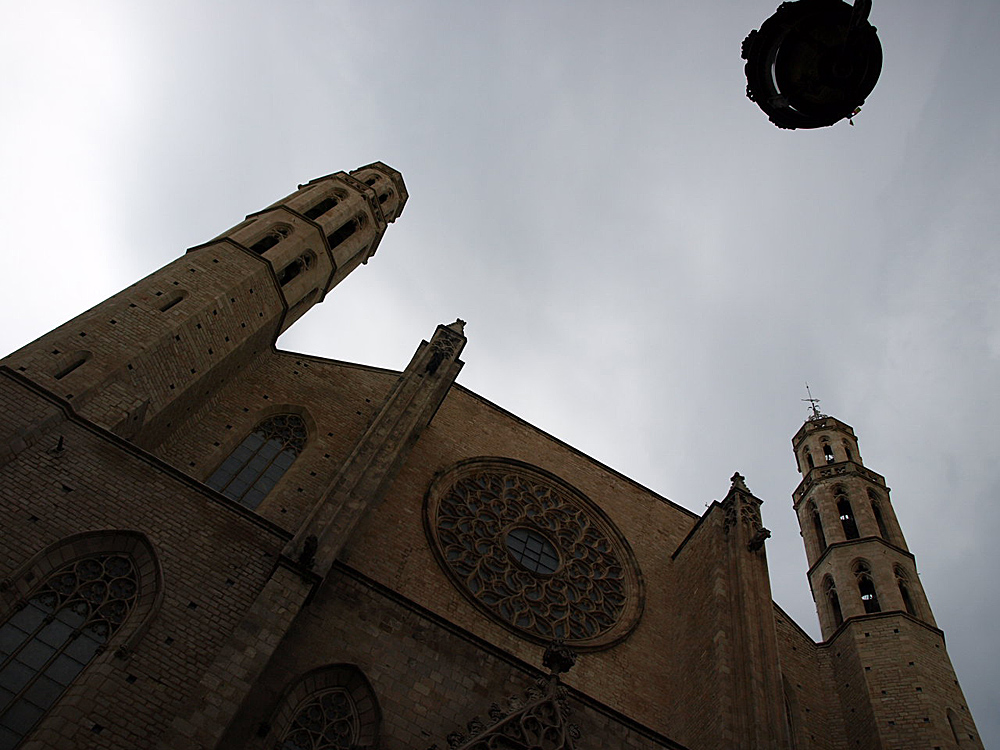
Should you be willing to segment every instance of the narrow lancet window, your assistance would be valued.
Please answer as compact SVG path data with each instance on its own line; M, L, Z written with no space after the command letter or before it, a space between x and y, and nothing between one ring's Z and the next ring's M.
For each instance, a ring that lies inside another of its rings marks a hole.
M838 494L836 499L838 512L846 539L850 540L859 538L859 532L850 502L846 495L842 494Z
M833 454L832 447L827 443L823 443L823 450L824 454L827 464L833 463L835 459Z
M855 575L857 579L858 587L860 595L866 615L881 612L881 608L868 564L864 562L859 562L855 567Z
M814 462L811 453L807 451L805 454L805 458L809 469L815 468Z
M915 608L909 588L906 573L900 568L896 566L895 575L897 584L904 606L905 611L912 616L918 616Z
M811 507L811 514L820 554L827 549L827 544L821 518L821 517L814 503Z
M289 229L286 227L277 227L255 242L250 248L251 251L259 255L268 251L289 235Z
M846 460L849 461L853 461L853 455L848 444L847 440L843 440L842 443L845 452Z
M284 286L303 272L308 270L312 267L315 257L310 251L297 258L282 269L278 275L278 279L281 286Z
M77 352L71 361L52 376L57 380L60 380L83 365L90 357L92 353L85 351L81 352Z
M256 508L304 449L307 435L306 425L300 417L292 414L282 414L270 418L260 423L242 442L219 467L206 482L208 486L252 509Z
M961 721L957 713L952 709L948 707L946 714L955 742L956 746L961 746L962 742L960 738L960 733L959 726Z
M340 245L355 233L362 225L362 220L358 216L338 228L327 237L328 242L331 249Z
M881 537L887 541L891 541L879 504L872 498L871 505L873 514Z
M324 199L306 211L304 214L308 219L315 220L335 207L339 202L336 197L331 196Z
M160 308L160 312L166 312L181 302L185 298L186 294L185 292L178 292L164 303Z
M827 576L824 586L827 599L829 601L833 618L835 628L840 626L844 621L837 591L833 579Z

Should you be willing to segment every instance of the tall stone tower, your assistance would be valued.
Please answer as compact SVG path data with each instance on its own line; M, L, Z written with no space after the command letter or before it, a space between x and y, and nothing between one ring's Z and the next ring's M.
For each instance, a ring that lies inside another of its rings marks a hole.
M884 477L864 466L857 438L850 425L820 413L815 405L813 414L791 440L802 481L792 495L809 563L808 576L824 639L829 644L841 700L852 716L847 726L851 746L873 748L983 747L945 648L943 632L937 628L930 605L918 577L914 555L909 551L892 506Z
M408 197L401 175L379 161L349 173L339 172L312 181L205 244L192 248L183 256L11 355L3 363L52 393L71 402L76 413L148 450L154 451L227 382L250 367L271 343L351 272L375 253L387 225L399 216Z

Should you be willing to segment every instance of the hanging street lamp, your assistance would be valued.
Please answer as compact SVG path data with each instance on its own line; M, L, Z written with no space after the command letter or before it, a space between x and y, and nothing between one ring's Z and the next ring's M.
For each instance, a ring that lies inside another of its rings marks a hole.
M742 45L742 57L746 60L747 96L759 106L776 126L787 129L827 127L856 114L877 82L882 67L882 50L875 28L867 21L872 0L856 0L853 6L841 0L799 0L781 4L773 15L747 36Z

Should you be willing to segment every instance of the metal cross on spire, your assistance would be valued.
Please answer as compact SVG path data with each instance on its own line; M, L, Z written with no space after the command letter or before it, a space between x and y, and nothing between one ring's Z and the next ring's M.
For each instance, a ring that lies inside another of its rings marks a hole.
M819 419L827 416L821 413L818 407L820 399L812 397L808 383L805 384L807 392L808 398L801 400L809 403L812 411L813 415L810 419Z

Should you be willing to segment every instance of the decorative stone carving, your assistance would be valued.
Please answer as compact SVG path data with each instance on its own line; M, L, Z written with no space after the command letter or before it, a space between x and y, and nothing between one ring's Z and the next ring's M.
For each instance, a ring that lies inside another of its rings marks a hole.
M428 492L425 517L427 532L441 565L463 593L480 608L520 634L536 641L564 640L577 648L600 648L622 639L635 625L642 610L641 581L633 555L623 537L599 509L581 493L555 477L527 464L501 459L476 459L460 464L437 479ZM526 559L512 540L523 541L522 529L537 541L540 560Z
M550 670L550 674L558 675L567 672L575 665L577 657L576 652L566 646L563 640L555 640L548 645L543 655L543 666Z
M752 495L745 482L745 478L737 472L731 477L732 485L729 493L722 504L724 512L724 521L723 526L724 532L728 535L736 524L738 518L743 525L748 538L747 547L749 551L753 552L762 548L766 539L770 538L771 533L763 526L760 511L761 501Z
M525 692L525 699L518 698L519 708L487 727L475 719L469 723L470 733L468 737L459 732L450 733L447 740L450 750L575 750L575 741L581 737L579 728L568 721L570 713L566 688L559 683L558 676L554 674L546 679L540 679ZM434 750L435 744L426 750ZM512 695L508 702L514 703ZM474 732L473 724L478 724Z

